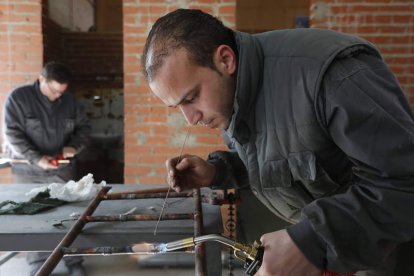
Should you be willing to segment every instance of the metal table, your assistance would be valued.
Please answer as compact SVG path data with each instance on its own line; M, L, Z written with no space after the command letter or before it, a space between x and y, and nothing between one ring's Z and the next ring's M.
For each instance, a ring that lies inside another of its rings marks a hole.
M70 203L33 215L0 215L0 251L52 251L62 239L74 222L63 222L66 228L62 229L54 227L53 224L63 219L69 219L72 213L82 213L89 204L85 202ZM82 232L70 247L122 246L134 243L145 242L167 242L192 236L194 231L194 220L160 221L156 235L154 236L155 221L98 222L87 223ZM102 202L93 215L115 215L125 213L135 208L134 214L159 214L163 203L163 199L155 199L113 200ZM2 184L0 188L0 202L6 200L12 200L17 202L30 200L25 194L33 188L42 185L32 184ZM223 233L220 207L208 204L203 204L203 220L205 233ZM207 269L209 275L221 275L221 246L210 242L207 246ZM168 199L164 214L194 212L194 200L190 198L174 198ZM156 187L152 185L127 185L117 184L112 186L111 192L131 191Z

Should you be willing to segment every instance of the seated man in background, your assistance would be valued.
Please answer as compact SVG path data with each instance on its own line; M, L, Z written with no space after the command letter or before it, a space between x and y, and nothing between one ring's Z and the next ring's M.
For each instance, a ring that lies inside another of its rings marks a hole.
M59 158L72 158L79 153L86 145L90 128L85 112L72 94L67 92L71 77L69 70L63 64L56 62L49 62L44 67L37 81L32 84L19 87L13 90L6 99L3 112L4 117L3 128L4 152L12 159L18 159L27 160L27 163L16 162L11 164L16 183L65 183L76 178L76 169L74 159L69 163L60 165L53 161ZM48 256L48 252L27 253L27 260L31 266L31 276L37 271ZM83 270L81 266L82 257L63 258L72 275L83 275Z

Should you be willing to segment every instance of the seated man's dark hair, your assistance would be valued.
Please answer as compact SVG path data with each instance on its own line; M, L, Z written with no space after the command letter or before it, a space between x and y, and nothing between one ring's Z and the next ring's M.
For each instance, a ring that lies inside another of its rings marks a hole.
M69 84L71 80L71 74L69 70L64 64L59 62L52 61L45 64L42 70L42 75L47 81L51 81L53 80L59 83L64 84Z

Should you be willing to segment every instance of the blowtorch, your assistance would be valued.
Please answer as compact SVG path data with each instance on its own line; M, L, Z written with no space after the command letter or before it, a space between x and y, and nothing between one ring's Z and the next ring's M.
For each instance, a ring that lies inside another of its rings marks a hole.
M253 244L245 244L218 234L209 234L200 236L187 238L167 243L138 243L123 247L99 247L84 249L69 248L65 247L61 249L63 254L68 255L82 256L87 255L102 255L135 254L155 254L179 251L193 247L201 243L212 241L221 243L235 250L233 253L236 258L244 262L244 268L247 275L254 275L259 269L262 263L264 252L264 248L261 244L261 242L256 240ZM325 271L321 276L352 276L355 274L341 274Z
M250 275L254 275L258 270L261 266L264 253L264 247L262 247L261 242L257 240L251 245L241 243L218 234L212 234L201 236L188 238L176 241L163 244L158 244L156 250L166 252L173 251L185 248L194 246L197 244L202 243L208 241L213 241L221 243L226 245L234 249L234 253L235 257L244 262L244 267L246 274ZM321 276L354 276L354 274L340 274L328 271L324 271Z
M201 236L187 238L176 241L165 243L139 243L121 247L97 247L84 249L63 247L61 250L64 255L80 256L91 255L113 255L136 254L156 254L177 251L183 251L188 252L188 250L184 250L195 246L196 245L204 242L213 241L221 243L234 249L234 253L235 257L243 261L246 274L250 275L254 275L260 267L264 252L264 249L259 241L255 241L252 245L241 243L218 234L210 234Z
M230 247L234 249L233 253L235 257L244 262L244 267L246 270L246 274L250 275L254 275L260 267L264 253L264 249L261 245L260 241L255 241L252 245L239 242L228 238L218 234L210 234L196 237L192 237L172 242L161 244L156 245L155 250L161 252L168 252L194 246L200 243L209 241L213 241L221 243Z

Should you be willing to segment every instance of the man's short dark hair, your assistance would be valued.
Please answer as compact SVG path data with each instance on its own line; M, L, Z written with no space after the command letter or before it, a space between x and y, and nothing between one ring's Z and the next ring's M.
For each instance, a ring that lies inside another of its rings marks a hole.
M163 65L164 59L170 55L175 50L182 48L186 49L189 54L190 59L196 64L205 67L209 67L216 71L213 61L213 54L219 45L229 45L237 55L237 48L233 31L227 27L219 20L211 15L195 9L179 9L158 19L152 27L145 44L141 62L144 75L149 82L153 79L158 69Z
M42 70L42 76L48 81L55 81L62 84L69 84L71 80L71 74L69 70L64 64L59 62L52 61L45 64Z

